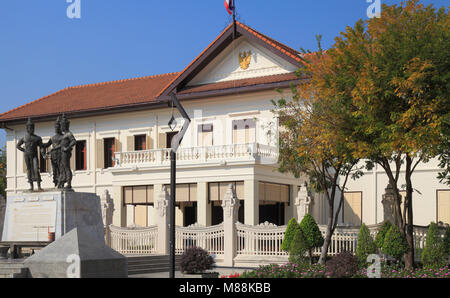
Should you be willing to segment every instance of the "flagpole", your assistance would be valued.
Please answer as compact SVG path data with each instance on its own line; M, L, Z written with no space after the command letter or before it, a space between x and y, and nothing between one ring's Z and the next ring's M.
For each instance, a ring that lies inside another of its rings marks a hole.
M232 8L233 12L233 24L234 28L232 29L234 29L233 34L233 40L237 39L236 38L237 29L236 22L236 0L232 0L233 6Z

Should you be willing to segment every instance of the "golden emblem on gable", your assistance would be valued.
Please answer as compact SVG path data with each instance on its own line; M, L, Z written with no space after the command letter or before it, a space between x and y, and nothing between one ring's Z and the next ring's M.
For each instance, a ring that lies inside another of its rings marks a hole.
M249 68L251 61L252 55L251 51L245 52L245 50L242 54L240 51L239 56L239 62L241 69L245 70Z

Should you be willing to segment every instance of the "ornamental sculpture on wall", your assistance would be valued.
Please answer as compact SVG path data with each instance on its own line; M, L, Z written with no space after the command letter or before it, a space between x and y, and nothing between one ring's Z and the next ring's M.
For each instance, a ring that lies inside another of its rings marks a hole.
M245 52L245 50L242 54L240 51L239 56L239 61L240 67L242 70L246 70L249 68L251 61L252 55L251 51Z

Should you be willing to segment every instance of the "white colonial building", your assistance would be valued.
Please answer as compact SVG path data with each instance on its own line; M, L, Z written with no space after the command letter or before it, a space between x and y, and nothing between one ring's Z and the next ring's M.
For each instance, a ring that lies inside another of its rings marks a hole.
M197 223L202 226L218 225L223 221L222 201L229 184L234 184L240 204L238 220L248 226L267 222L283 226L290 218L298 216L297 208L302 202L297 197L305 180L277 172L277 146L278 124L271 101L280 97L275 88L284 89L288 95L290 84L298 82L295 72L301 65L303 58L300 53L238 22L234 39L233 25L228 26L183 72L66 88L55 93L0 115L0 125L7 133L7 194L16 194L28 189L23 153L16 149L17 142L25 135L25 122L30 116L36 124L36 134L42 136L45 143L54 133L54 123L58 115L65 113L71 122L71 129L77 140L72 159L73 186L76 191L103 194L107 189L114 203L112 222L116 227L139 226L145 227L157 225L155 200L170 180L169 144L181 127L182 120L175 110L178 126L173 132L168 125L173 112L168 103L171 92L175 92L192 119L190 127L177 154L177 198L176 221L178 226L187 226ZM342 223L358 225L362 222L376 224L384 220L382 199L387 183L386 175L378 168L356 181L350 182L345 205L341 218ZM417 169L414 179L414 215L416 225L427 225L432 221L450 222L450 189L435 178L439 170L435 160ZM315 195L310 204L312 213L320 224L326 223L327 205L320 195ZM41 158L42 185L46 189L53 189L50 163Z

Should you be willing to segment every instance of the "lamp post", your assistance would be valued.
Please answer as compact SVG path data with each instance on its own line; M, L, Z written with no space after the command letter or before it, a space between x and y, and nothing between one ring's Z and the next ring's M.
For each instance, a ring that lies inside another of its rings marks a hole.
M170 278L175 278L175 235L176 231L175 222L176 189L176 154L177 150L180 145L183 138L190 124L191 120L173 92L171 95L172 116L168 124L171 130L174 131L177 125L174 115L173 110L175 105L185 121L181 130L172 140L171 145L170 159L171 161L171 167L170 174L171 172L170 185L170 204L169 206L170 210L169 215L170 213L169 246Z

